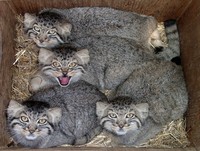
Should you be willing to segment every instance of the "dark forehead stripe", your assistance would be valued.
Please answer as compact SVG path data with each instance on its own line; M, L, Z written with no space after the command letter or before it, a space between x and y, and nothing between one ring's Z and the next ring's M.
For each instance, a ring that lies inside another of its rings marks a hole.
M130 108L130 106L133 102L131 98L129 97L120 96L120 97L115 98L114 100L110 100L110 104L111 103L113 108L120 110L122 110Z
M59 22L62 22L63 16L59 14L52 12L44 12L39 14L38 14L36 19L38 24L41 26L44 26L48 28L55 28L54 25L55 24Z
M42 17L43 19L50 20L50 19L55 21L56 20L63 19L63 16L62 15L55 12L51 12L47 11L48 12L43 12L38 15L40 20Z
M69 46L59 46L61 47L54 48L53 51L55 52L56 56L61 57L59 58L67 59L73 57L77 51L77 49L73 47Z
M46 109L50 108L50 105L49 104L45 102L33 101L26 101L21 104L25 106L26 106L28 110L29 111L41 113L43 113Z

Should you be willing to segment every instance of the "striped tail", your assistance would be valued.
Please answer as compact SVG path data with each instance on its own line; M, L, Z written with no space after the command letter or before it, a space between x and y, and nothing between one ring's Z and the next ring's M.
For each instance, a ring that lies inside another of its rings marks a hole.
M167 39L167 45L169 45L165 47L157 45L154 50L155 50L156 56L161 59L168 60L169 60L179 65L181 64L180 59L180 47L179 38L178 29L176 24L176 20L168 20L164 22L165 31Z

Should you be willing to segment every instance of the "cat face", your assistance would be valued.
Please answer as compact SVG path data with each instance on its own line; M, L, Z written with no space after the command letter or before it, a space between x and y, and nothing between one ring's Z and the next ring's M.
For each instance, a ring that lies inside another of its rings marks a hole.
M43 12L45 13L41 13L38 15L34 15L26 13L25 12L24 19L24 29L25 31L32 40L36 43L38 47L47 48L51 48L63 43L67 41L67 38L70 34L72 26L71 25L62 15L56 13L50 12Z
M23 145L31 146L30 144L38 143L38 142L54 132L55 127L59 122L61 118L61 109L59 108L49 108L49 105L43 102L29 101L25 102L21 104L13 100L11 100L8 107L7 112L7 119L11 135L16 142L18 142Z
M100 120L101 125L107 130L117 135L125 135L130 132L134 131L140 128L147 117L148 115L148 105L147 103L137 104L133 104L130 98L123 99L119 98L116 98L109 103L105 102L98 102L97 105L97 110L96 112Z
M39 63L43 65L42 66L41 72L43 72L49 79L50 80L55 82L59 84L60 86L65 87L69 85L70 83L78 81L85 70L84 69L83 65L87 64L89 61L89 53L87 49L83 49L79 51L72 47L61 47L63 46L55 48L52 52L46 49L40 49L39 58Z

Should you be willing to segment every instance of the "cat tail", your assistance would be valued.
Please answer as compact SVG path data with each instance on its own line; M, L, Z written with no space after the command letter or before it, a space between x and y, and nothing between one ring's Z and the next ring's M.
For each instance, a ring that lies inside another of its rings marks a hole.
M75 140L74 145L80 145L85 144L91 141L95 136L99 135L102 131L103 130L101 126L99 126L97 127L92 130L87 134L84 136L80 138Z
M155 46L155 52L158 57L165 60L169 60L179 65L181 64L180 55L180 46L178 30L176 22L176 20L168 20L164 22L165 32L167 39L167 44L168 46L159 45Z

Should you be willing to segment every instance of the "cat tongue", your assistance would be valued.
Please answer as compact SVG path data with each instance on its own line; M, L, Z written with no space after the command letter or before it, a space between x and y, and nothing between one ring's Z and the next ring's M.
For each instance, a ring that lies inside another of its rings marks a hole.
M58 77L59 81L61 85L67 85L69 82L69 77L67 77L61 76L63 77Z

